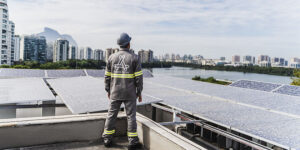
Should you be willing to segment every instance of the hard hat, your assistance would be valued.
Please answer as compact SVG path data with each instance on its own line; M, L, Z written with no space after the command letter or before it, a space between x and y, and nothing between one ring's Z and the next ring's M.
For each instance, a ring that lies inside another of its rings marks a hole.
M131 38L127 33L123 33L119 36L121 37L117 40L117 44L120 46L125 46L130 43L131 39Z

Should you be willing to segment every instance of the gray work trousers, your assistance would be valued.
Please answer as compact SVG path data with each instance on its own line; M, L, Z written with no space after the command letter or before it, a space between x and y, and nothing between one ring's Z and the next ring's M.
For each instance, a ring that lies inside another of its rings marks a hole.
M136 113L136 105L137 101L135 100L128 100L124 101L116 100L112 100L111 99L109 108L108 113L106 120L105 125L103 136L103 138L111 139L112 138L114 133L115 133L115 124L120 107L122 103L124 103L126 112L128 125L127 132L128 132L129 144L136 144L136 142L138 142L137 132Z

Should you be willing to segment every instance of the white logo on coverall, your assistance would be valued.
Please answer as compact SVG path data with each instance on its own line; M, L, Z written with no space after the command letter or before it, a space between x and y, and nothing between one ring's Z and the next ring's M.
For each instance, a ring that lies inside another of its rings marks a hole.
M118 71L121 67L124 71L128 71L127 70L129 67L129 65L126 65L125 62L125 55L121 55L119 56L119 60L118 64L114 64L115 70Z

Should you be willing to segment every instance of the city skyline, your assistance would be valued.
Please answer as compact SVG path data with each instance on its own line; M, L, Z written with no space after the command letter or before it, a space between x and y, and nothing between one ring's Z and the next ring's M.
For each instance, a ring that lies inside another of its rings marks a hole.
M61 1L57 0L8 0L11 18L16 24L16 34L31 34L41 32L44 27L49 27L57 29L60 32L72 35L79 45L105 49L109 47L117 47L116 43L116 39L121 32L127 32L133 37L132 46L133 49L152 49L158 54L171 53L182 54L189 53L195 55L200 54L210 58L218 58L222 56L230 57L235 54L256 56L262 54L266 54L272 57L284 57L287 59L294 57L299 57L300 40L300 15L297 11L300 7L300 1L294 0L271 0L265 1L255 0L242 3L235 0L217 1L219 0L207 1L187 1L183 0L167 1L138 1L134 0L125 2L120 0L108 1L89 0L88 2L84 0Z

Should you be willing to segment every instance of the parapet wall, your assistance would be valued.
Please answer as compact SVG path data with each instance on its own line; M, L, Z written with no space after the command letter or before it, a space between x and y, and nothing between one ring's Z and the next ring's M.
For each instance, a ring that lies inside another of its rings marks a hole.
M101 112L100 114L78 115L62 116L50 117L36 118L18 119L0 120L0 149L9 148L15 148L33 146L60 143L83 141L92 141L99 140L103 132L106 114ZM141 141L147 149L173 150L186 149L192 150L195 149L203 149L203 148L187 140L164 127L141 115L137 115L138 129L138 134ZM120 114L116 124L116 136L126 136L127 128L126 118L124 114Z

